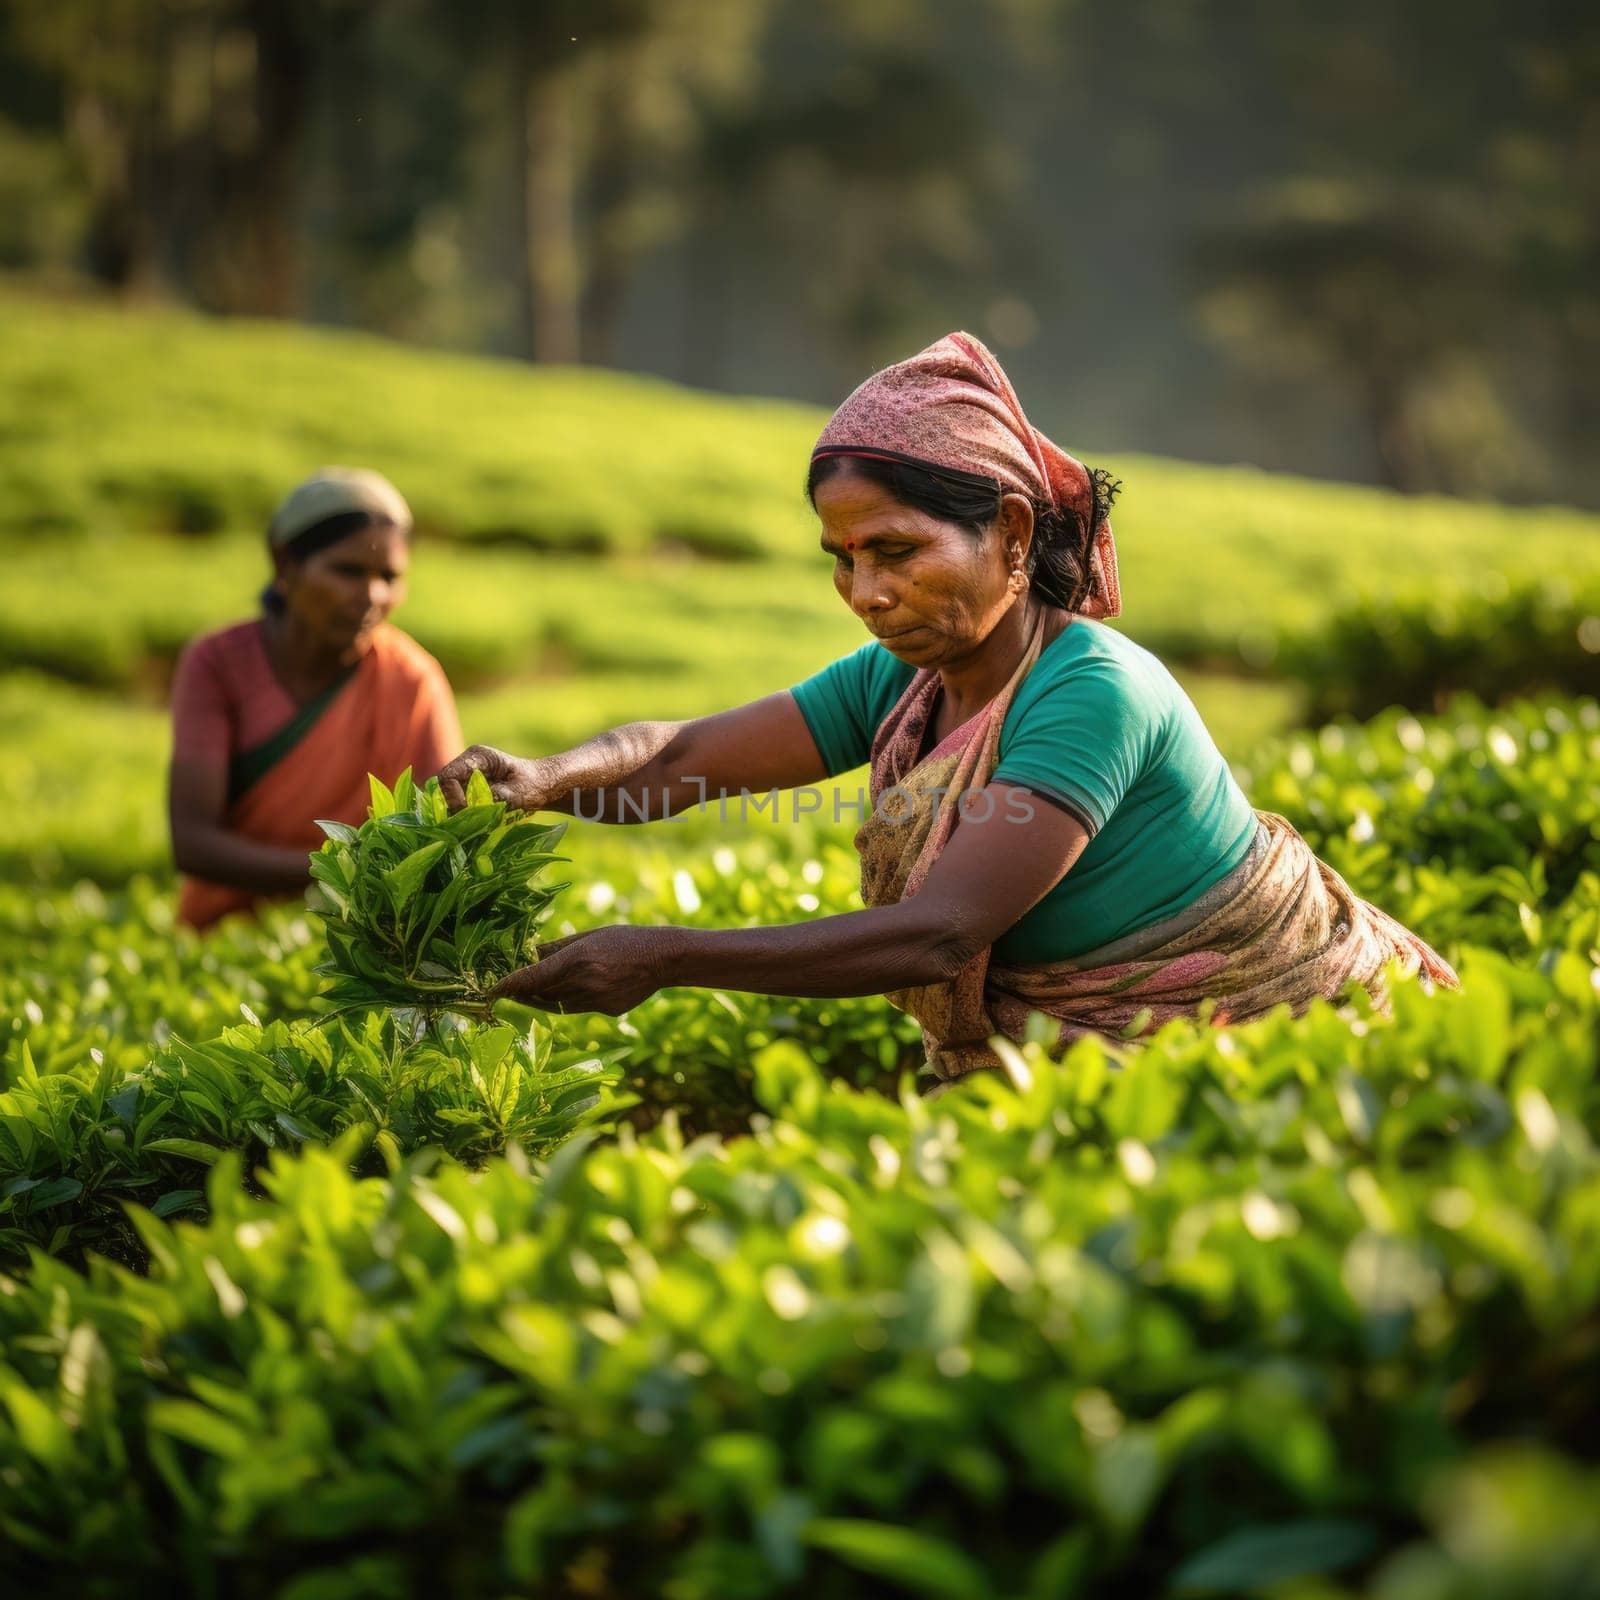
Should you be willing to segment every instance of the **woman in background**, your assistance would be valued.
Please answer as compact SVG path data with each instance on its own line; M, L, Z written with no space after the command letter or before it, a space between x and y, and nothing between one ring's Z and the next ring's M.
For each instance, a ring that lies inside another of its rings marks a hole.
M179 920L203 929L230 912L253 910L262 899L293 897L309 882L308 855L322 841L319 818L360 824L369 804L369 772L390 782L409 765L419 780L435 772L463 743L451 688L438 662L386 619L404 596L412 523L408 506L393 484L371 471L328 467L294 489L272 517L267 536L275 571L260 616L196 639L179 660L173 691L174 747L168 791L174 860L182 875Z

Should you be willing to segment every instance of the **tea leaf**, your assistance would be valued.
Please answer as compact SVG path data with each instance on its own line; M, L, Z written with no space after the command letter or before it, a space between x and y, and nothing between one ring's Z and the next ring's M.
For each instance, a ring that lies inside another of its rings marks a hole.
M371 817L380 818L392 815L395 810L395 796L385 784L374 775L369 775L369 783L371 798Z
M1373 1529L1362 1523L1337 1519L1304 1520L1276 1525L1259 1525L1238 1529L1193 1557L1174 1576L1171 1592L1176 1596L1231 1594L1285 1583L1293 1579L1330 1573L1368 1557L1378 1541Z
M505 976L532 958L532 930L541 924L559 887L542 883L543 869L556 858L549 849L561 832L495 801L481 773L474 773L467 806L453 817L445 813L436 778L418 789L403 775L393 795L374 779L372 812L351 840L332 836L311 859L320 894L313 907L327 922L329 959L321 969L332 979L322 994L341 1006L415 1007L427 1014L454 1009L473 1016L487 1016L489 991ZM409 792L410 808L398 808Z
M890 1582L911 1593L939 1600L979 1600L993 1593L984 1570L956 1546L921 1531L863 1519L831 1518L813 1520L803 1529L806 1543L831 1553L847 1565Z
M409 856L385 873L385 878L396 912L404 911L415 897L432 865L444 853L446 846L443 841L435 841Z

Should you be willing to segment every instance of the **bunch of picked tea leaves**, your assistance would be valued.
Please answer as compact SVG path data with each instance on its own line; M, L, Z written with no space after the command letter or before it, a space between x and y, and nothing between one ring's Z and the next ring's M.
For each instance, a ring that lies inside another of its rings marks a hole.
M392 791L374 777L369 818L358 828L330 820L318 823L329 838L311 858L312 903L325 922L331 958L317 969L333 978L323 994L341 1009L411 1007L426 1012L451 1011L482 1018L489 1015L488 991L509 973L536 960L535 932L549 914L550 903L566 884L547 885L539 881L566 824L547 825L494 799L481 773L472 774L464 807L452 816L435 778L418 788L407 769Z

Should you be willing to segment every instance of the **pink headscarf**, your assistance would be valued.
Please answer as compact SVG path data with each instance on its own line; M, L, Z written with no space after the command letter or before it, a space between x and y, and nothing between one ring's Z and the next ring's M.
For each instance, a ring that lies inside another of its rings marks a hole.
M860 385L837 409L820 436L812 458L851 454L979 475L999 480L1001 486L1079 516L1084 527L1094 529L1089 589L1077 611L1090 618L1117 617L1121 608L1116 552L1109 520L1094 528L1094 492L1089 470L1030 425L1002 366L979 340L956 331L915 356L880 371Z

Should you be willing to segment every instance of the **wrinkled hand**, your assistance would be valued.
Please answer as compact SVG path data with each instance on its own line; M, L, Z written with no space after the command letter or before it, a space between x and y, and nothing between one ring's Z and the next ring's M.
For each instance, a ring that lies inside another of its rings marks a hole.
M474 745L448 763L438 774L441 791L453 812L465 805L465 790L473 771L481 771L490 785L494 798L522 810L534 811L546 808L565 791L553 788L543 777L543 763L536 759L520 758L489 746Z
M593 1012L616 1016L631 1009L670 981L672 928L612 925L572 935L541 946L539 963L512 973L491 991L491 998L507 998L544 1011Z

